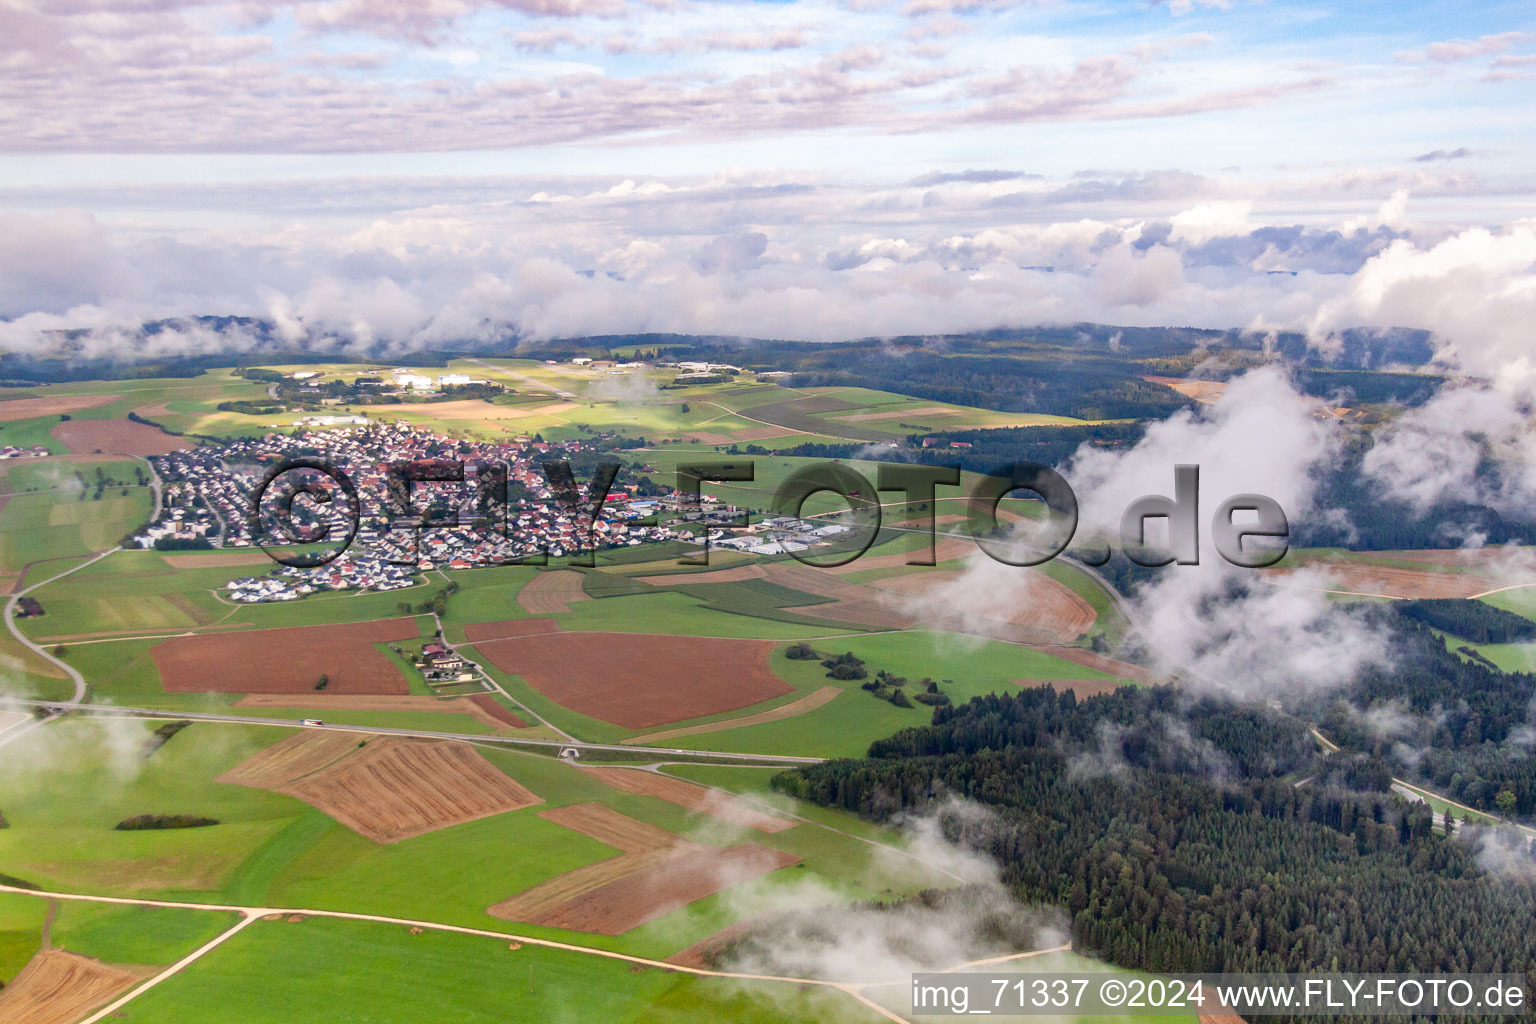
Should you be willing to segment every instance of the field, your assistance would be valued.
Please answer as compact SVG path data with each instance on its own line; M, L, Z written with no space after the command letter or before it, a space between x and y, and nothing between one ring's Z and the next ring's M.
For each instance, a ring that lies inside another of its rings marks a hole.
M621 851L621 855L568 873L494 906L488 911L496 917L586 932L618 935L727 888L798 862L794 855L753 845L740 845L722 849L692 843L596 804L586 804L543 812L541 816Z
M609 768L580 768L584 775L626 792L655 797L697 813L742 827L751 828L761 832L774 833L795 827L795 822L756 810L739 801L724 797L715 791L655 772L621 767Z
M125 419L72 419L61 423L52 429L52 435L72 452L139 456L164 453L191 446L193 441L171 435L153 426Z
M497 769L467 744L416 740L398 737L372 737L359 742L354 734L304 733L266 750L222 777L221 781L272 789L306 802L377 843L393 843L444 828L538 804L541 799Z
M4 488L8 498L0 509L0 570L20 571L32 565L46 571L40 579L68 568L59 562L113 547L120 538L147 520L151 507L150 489L137 483L135 463L126 460L55 458L18 461L5 469Z
M538 574L519 591L517 600L519 605L532 616L569 613L571 603L588 600L588 596L583 589L583 574L569 570L556 570Z
M788 692L790 688L774 675L767 662L772 642L628 634L554 633L479 642L475 647L501 671L517 674L546 697L575 712L630 729L640 729L746 707Z
M407 694L408 684L396 664L372 645L416 638L419 631L414 617L340 625L316 626L172 638L155 645L150 651L167 692L260 693L312 693L322 675L328 677L326 692L344 694Z
M0 400L0 422L9 422L47 416L56 416L70 414L117 400L121 396L113 394L98 395L59 395Z
M690 976L571 952L524 945L516 949L492 938L432 931L413 936L405 927L335 919L308 919L302 922L259 922L176 977L124 1007L121 1019L128 1022L196 1021L200 1024L289 1024L296 1020L324 1020L347 1024L367 1022L451 1021L455 1024L537 1024L565 1020L686 1024L707 1020L747 1024L874 1024L884 1020L840 992L769 983L744 983ZM345 965L345 969L315 970L315 964Z
M1498 578L1474 572L1455 573L1428 568L1418 569L1377 565L1331 564L1326 569L1332 580L1323 585L1331 592L1360 596L1375 596L1411 600L1429 598L1468 598L1500 586ZM1273 569L1265 571L1265 579L1279 586L1290 585L1291 570ZM1320 586L1309 582L1306 586Z
M60 950L48 950L37 955L20 974L0 991L0 1021L34 1024L71 1024L91 1010L107 1002L142 979L139 974Z

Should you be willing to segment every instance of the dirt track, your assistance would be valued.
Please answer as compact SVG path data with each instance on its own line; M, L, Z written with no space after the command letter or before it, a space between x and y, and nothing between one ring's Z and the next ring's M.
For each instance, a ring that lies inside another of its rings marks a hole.
M539 815L622 851L622 855L568 872L489 908L488 913L499 918L616 936L690 903L747 880L798 862L798 856L750 844L721 848L692 843L666 831L628 817L598 804L583 804L546 811Z
M64 415L110 403L120 399L120 395L51 395L0 401L0 423L51 415Z
M614 788L633 794L655 797L694 812L731 824L767 833L775 833L796 827L796 822L759 811L740 801L708 788L674 777L654 772L621 767L603 768L578 768L584 774Z
M150 651L167 692L381 694L408 694L407 682L397 665L372 645L416 638L419 630L413 617L346 624L287 628L172 638L154 646ZM314 689L322 674L329 679L325 692Z
M311 741L295 736L261 752L218 780L273 790L300 799L375 842L390 843L478 819L536 805L542 800L494 766L467 743L420 740L389 736L358 741L357 734L319 734ZM331 740L340 738L347 745L345 750Z
M142 979L141 975L58 949L51 949L39 953L31 959L21 973L0 992L0 1021L4 1024L72 1024L94 1008L104 1004Z
M615 633L553 633L480 642L476 648L500 670L520 676L541 693L570 710L629 729L643 729L750 706L792 691L768 666L774 641Z
M755 725L786 719L808 713L828 704L843 692L839 687L829 685L822 687L810 694L776 708L756 714L721 721L651 733L619 741L627 745L650 745L675 738Z
M590 600L583 588L584 574L570 570L542 571L522 588L517 595L518 604L526 611L534 615L562 614L570 611L570 603Z

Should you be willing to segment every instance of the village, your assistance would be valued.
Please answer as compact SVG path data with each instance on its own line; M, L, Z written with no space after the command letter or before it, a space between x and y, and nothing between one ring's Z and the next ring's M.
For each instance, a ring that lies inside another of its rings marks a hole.
M354 542L341 556L319 568L275 567L270 575L237 579L228 584L229 599L246 603L294 600L312 593L336 590L388 591L411 586L418 572L488 567L545 555L558 558L591 548L627 547L677 538L671 527L644 524L657 509L657 502L634 502L631 490L620 486L607 496L602 514L589 524L558 504L538 461L569 459L591 450L580 442L478 441L448 438L421 427L389 423L352 430L299 431L183 450L150 459L164 486L161 515L129 540L132 545L161 551L282 546L283 531L264 530L261 538L253 536L251 496L269 467L289 458L318 455L347 474L357 486L361 515ZM435 459L456 460L470 467L464 482L416 484L413 504L429 506L439 520L444 511L467 525L432 525L424 515L390 519L385 468L391 463ZM477 462L506 468L510 501L487 514L478 503ZM294 521L318 525L323 518L345 535L348 527L339 501L326 506L294 502Z

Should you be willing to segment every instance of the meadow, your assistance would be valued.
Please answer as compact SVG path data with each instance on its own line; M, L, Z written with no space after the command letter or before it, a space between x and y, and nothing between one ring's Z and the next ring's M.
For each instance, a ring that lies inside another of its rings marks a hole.
M299 922L259 922L205 957L180 976L130 1003L121 1016L128 1021L196 1020L208 1024L254 1024L319 1019L345 1024L386 1021L452 1020L457 1024L543 1023L552 1021L667 1022L726 1020L743 1024L862 1024L883 1019L839 992L805 991L790 985L700 978L576 953L525 945L515 950L491 938L429 931L414 936L403 926L313 917Z

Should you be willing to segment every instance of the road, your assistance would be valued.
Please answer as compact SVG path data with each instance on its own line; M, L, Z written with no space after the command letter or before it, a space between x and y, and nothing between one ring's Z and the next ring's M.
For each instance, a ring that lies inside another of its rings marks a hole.
M172 721L180 720L317 729L363 734L392 735L544 750L574 748L581 751L595 751L648 754L670 757L685 756L690 759L788 765L821 763L824 758L689 750L685 749L507 737L476 733L462 733L339 724L305 726L293 719L255 717L210 713L0 698L0 708L30 710L40 707L69 707L74 713L101 717Z
M84 700L87 689L86 681L80 672L25 636L16 624L14 614L21 597L90 565L121 549L113 548L97 554L52 577L13 593L7 601L4 611L5 624L16 640L45 660L57 666L64 671L74 684L74 694L69 701L48 702L55 704L77 706Z

